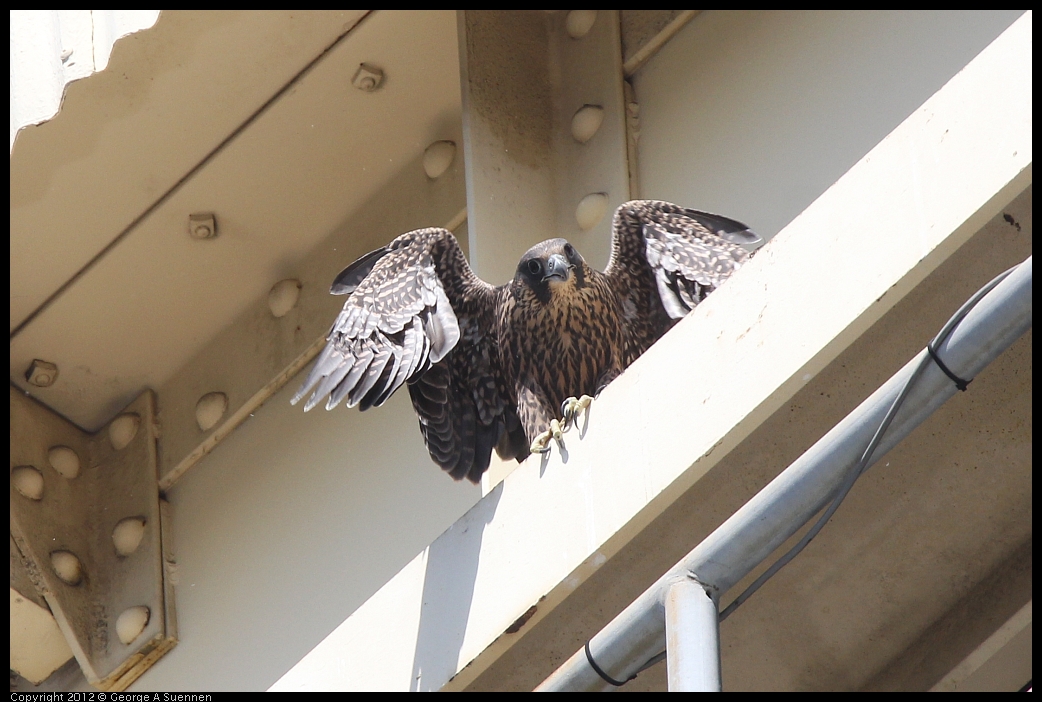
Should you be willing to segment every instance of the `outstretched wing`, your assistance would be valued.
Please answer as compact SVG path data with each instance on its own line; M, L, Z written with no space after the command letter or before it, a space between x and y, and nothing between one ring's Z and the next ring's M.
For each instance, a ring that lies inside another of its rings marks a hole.
M496 348L496 317L500 290L480 280L470 268L454 236L448 230L432 228L402 234L385 247L359 258L336 277L331 292L350 295L328 334L327 343L292 403L313 392L305 405L305 412L327 397L326 408L330 410L346 399L349 407L358 405L362 411L385 402L402 384L407 382L425 442L434 461L457 479L467 477L476 483L487 467L491 449L509 428L513 408L505 401Z
M764 241L742 223L721 216L688 209L663 201L642 200L625 203L616 210L613 221L613 241L611 257L605 274L620 296L627 325L627 364L654 342L678 319L685 315L736 271Z

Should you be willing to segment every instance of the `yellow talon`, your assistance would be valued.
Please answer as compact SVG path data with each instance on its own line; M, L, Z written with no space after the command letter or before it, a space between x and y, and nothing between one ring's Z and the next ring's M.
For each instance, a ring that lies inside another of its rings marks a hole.
M550 451L549 442L552 436L551 431L545 431L534 439L530 447L530 452L542 454Z
M563 416L563 425L566 431L570 428L580 414L586 410L590 405L593 398L584 394L581 398L569 397L562 403L561 412Z
M547 453L550 449L549 442L552 437L563 447L563 433L566 429L558 419L552 419L548 430L538 435L533 441L530 447L530 453Z
M549 429L538 435L531 444L530 453L547 453L550 449L549 442L552 437L563 449L563 433L570 429L576 417L588 407L592 401L591 397L585 394L581 398L569 397L562 405L563 420L551 419Z

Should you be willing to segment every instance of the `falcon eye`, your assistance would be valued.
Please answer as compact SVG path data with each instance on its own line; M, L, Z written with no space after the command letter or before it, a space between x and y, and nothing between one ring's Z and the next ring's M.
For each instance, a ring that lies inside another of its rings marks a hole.
M539 275L542 269L541 265L538 259L530 259L527 263L527 268L529 273L533 275Z
M564 247L565 254L569 260L574 260L575 256L575 251L570 243L566 243Z

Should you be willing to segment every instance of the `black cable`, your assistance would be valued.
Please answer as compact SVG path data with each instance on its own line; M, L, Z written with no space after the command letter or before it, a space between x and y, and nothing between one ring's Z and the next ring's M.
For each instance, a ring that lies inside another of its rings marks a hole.
M834 514L856 481L864 471L874 452L915 382L932 360L953 381L959 390L964 391L971 380L963 380L957 376L943 363L936 351L948 338L958 325L980 300L1019 266L1014 266L997 276L971 296L948 321L926 349L927 353L912 373L898 394L866 448L860 459L850 470L826 511L796 545L770 567L720 613L718 621L722 622L774 575L804 549ZM650 659L639 669L638 673L667 657L665 651ZM590 658L588 646L586 657Z
M955 383L957 388L964 391L969 381L964 381L951 372L938 356L935 349L942 345L970 311L980 300L1018 267L1014 266L997 276L971 296L948 321L927 348L928 353L920 362L900 391L868 445L860 460L851 469L828 509L814 525L794 547L777 561L721 612L720 617L721 623L774 575L804 549L830 519L865 469L876 448L910 390L922 372L932 359Z

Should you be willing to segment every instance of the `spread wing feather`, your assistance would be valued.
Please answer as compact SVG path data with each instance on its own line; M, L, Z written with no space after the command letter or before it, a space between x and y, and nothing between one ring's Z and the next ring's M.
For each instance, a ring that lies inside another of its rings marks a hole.
M740 222L721 216L684 208L664 201L641 200L626 203L617 209L614 216L612 253L605 274L622 299L627 336L626 343L627 365L664 333L678 319L685 315L726 280L765 242Z
M457 479L466 477L475 482L488 467L491 449L509 428L515 426L516 410L508 403L497 353L496 313L503 291L480 280L470 268L454 236L445 229L421 229L401 235L387 246L360 257L336 277L331 293L349 295L327 338L327 344L292 401L294 405L311 391L304 408L306 412L328 395L327 410L344 401L363 410L383 404L398 388L407 383L424 439L433 460Z

